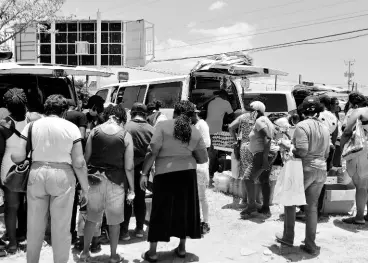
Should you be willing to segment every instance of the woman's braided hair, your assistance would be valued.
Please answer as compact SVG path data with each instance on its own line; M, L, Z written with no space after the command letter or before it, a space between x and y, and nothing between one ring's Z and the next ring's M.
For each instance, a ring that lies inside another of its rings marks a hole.
M194 104L188 101L183 101L183 100L175 104L174 108L174 112L177 116L174 123L174 138L178 139L179 140L183 143L189 143L189 142L191 138L192 131L191 124L191 118L195 113L195 108Z

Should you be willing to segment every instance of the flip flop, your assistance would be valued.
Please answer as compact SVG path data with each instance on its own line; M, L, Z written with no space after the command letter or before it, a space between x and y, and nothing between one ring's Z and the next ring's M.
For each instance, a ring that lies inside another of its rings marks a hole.
M92 258L91 257L88 253L88 255L82 253L84 252L82 252L79 257L79 262L90 262L88 261Z
M149 251L144 252L141 256L142 258L142 259L148 262L153 263L157 262L157 259L155 259L151 258L148 254Z
M119 263L123 261L123 257L120 256L120 255L116 255L119 257L115 258L110 258L108 262L109 263Z
M358 220L358 221L354 218L356 217L352 217L348 218L342 219L342 222L348 224L360 225L364 225L365 224L365 220Z
M185 254L181 254L179 253L179 249L177 248L176 247L174 251L176 255L176 256L180 258L185 258L186 256L186 252Z

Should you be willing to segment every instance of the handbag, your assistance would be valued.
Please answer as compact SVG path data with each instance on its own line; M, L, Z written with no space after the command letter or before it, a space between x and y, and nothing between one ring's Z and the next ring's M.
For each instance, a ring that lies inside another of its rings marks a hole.
M347 161L350 160L354 159L362 154L365 154L367 151L367 145L364 128L363 129L362 122L358 119L356 122L355 129L351 137L345 145L343 149L342 156L343 159Z
M31 122L28 131L28 135L26 149L27 157L22 163L13 165L8 172L5 178L3 183L5 187L7 187L10 191L15 192L27 192L27 187L30 169L32 162L32 132L33 122ZM21 134L17 129L13 128L14 133L21 139Z

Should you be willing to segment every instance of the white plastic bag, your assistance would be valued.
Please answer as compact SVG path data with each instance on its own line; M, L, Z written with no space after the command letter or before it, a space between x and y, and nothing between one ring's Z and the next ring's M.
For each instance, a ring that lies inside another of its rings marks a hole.
M232 178L237 179L238 179L239 175L240 165L240 161L236 159L235 155L232 151L231 158L231 166Z
M230 174L225 171L222 173L215 172L213 180L214 180L214 186L216 191L220 191L226 193L228 192L230 184Z
M301 159L291 157L285 164L280 174L275 187L274 192L273 203L280 204L286 206L295 206L306 205L306 202L304 186L304 179L302 163Z

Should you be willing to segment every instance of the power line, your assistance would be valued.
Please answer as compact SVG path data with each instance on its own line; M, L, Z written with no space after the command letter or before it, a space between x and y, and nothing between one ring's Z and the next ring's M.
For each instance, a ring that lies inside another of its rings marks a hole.
M354 39L366 36L368 36L368 34L363 34L359 35L345 38L341 38L332 40L325 41L311 42L305 42L293 44L281 45L277 47L266 48L257 50L255 51L251 51L252 53L264 51L276 49L281 48L297 46L306 45L312 45L330 43L337 42Z
M362 29L361 29L350 31L339 33L328 35L311 38L295 41L277 44L260 47L234 51L230 52L224 52L227 53L242 52L246 52L260 50L274 48L279 48L288 45L306 42L310 41L323 39L345 35L355 33L366 31L368 31L368 28L364 28ZM163 62L172 61L183 60L192 59L203 58L211 56L218 56L224 54L225 53L218 53L216 54L202 55L198 56L194 56L179 58L168 59L158 60L154 60L151 62Z
M319 20L323 20L331 18L336 18L342 16L357 14L368 11L368 9L364 10L363 10L355 12L342 14L328 17L324 17L319 19L306 20L293 23L288 23L288 25L294 25L302 23L315 22ZM197 38L188 40L188 41L192 41L210 39L216 39L219 37L204 37L200 38ZM223 35L220 37L235 36L239 37L239 34L243 33L241 32L237 32L239 33L235 33ZM258 30L266 30L281 27L284 25L278 25L280 26L276 26L260 29ZM347 1L350 2L352 1ZM356 0L352 0L354 1ZM320 9L319 7L318 9ZM273 18L275 18L274 16Z
M287 15L291 15L303 12L318 10L329 7L331 7L342 4L355 2L360 0L349 0L347 1L343 1L332 4L324 5L315 7L311 9L300 9L296 11L281 14L277 16L273 16L270 18L274 18L281 17ZM259 9L248 12L245 13L247 14L251 14L256 12L265 10L277 7L281 7L294 4L302 1L294 1L292 2L287 4L272 6L267 8ZM208 20L204 20L196 22L194 23L196 24L200 24L204 22L208 22L218 20L218 16L216 18ZM237 15L240 15L238 14L232 14L231 16L227 17L228 18L232 18ZM266 17L267 18L259 21L269 20L270 17ZM222 17L221 18L222 21L226 20L226 18ZM173 28L175 27L171 27L166 30L174 29ZM195 40L205 39L207 38L199 38L201 39L197 39ZM244 12L240 13L244 15Z
M171 47L167 48L157 49L154 51L160 51L173 49L185 47L195 46L205 44L213 43L230 40L253 36L262 35L270 33L280 32L295 29L306 27L323 24L346 20L363 17L368 16L368 13L360 15L347 17L343 18L335 19L324 21L297 26L288 27L275 30L271 30L257 33L244 35L236 37L227 38L214 40L212 41L208 41L184 45Z
M227 18L232 18L235 16L242 15L246 15L255 13L271 9L274 9L280 7L285 7L291 5L297 4L298 3L306 1L304 0L295 0L287 3L271 6L267 6L269 7L256 9L249 11L236 13L231 15L232 16L225 17L221 17L221 20L223 20ZM204 20L196 22L196 24L200 24L202 23L214 21L220 19L217 17L213 19Z

